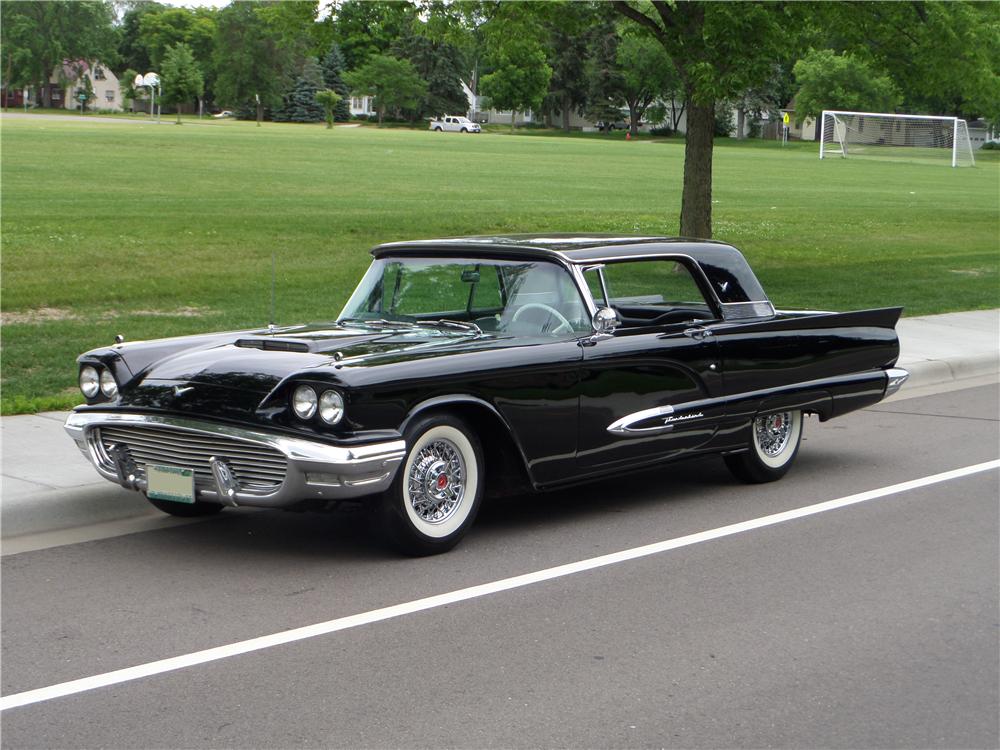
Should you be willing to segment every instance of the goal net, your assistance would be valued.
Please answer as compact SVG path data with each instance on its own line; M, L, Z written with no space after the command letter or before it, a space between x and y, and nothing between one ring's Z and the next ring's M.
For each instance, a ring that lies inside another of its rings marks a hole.
M974 166L974 155L966 121L953 117L944 117L837 111L823 111L821 123L820 159L836 154L844 158L862 157L898 157L925 162L948 163L952 166Z

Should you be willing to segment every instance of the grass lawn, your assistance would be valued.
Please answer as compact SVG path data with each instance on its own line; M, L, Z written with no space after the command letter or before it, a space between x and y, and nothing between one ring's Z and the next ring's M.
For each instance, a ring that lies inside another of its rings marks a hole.
M4 118L2 125L2 412L8 414L77 404L75 355L123 333L129 340L264 324L269 316L271 255L277 255L277 319L283 323L330 319L337 314L368 262L367 248L381 241L449 235L531 231L577 231L676 234L684 148L681 140L623 140L624 136L579 138L522 137L498 133L467 135L366 127L325 129L321 126L207 120L172 126L132 121L113 123ZM714 235L744 249L775 304L840 310L902 304L910 315L998 306L1000 284L1000 152L983 153L975 169L887 161L819 160L815 144L738 143L722 140L715 149Z

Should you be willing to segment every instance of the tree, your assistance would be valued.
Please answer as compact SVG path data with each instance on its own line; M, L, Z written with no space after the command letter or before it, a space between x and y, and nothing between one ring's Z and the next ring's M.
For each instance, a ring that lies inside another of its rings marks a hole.
M142 45L147 52L150 65L155 70L162 66L168 52L179 43L185 43L191 51L194 58L202 65L211 60L216 29L215 11L207 8L192 9L179 7L171 7L148 11L141 16L138 24L139 38Z
M903 3L860 2L846 8L837 3L821 4L816 12L822 13L823 27L836 30L825 46L854 53L888 74L902 95L902 106L906 111L971 117L982 114L1000 123L1000 7L996 3L915 1Z
M800 123L807 117L818 118L824 109L875 112L892 112L899 103L901 96L893 81L886 75L881 75L862 59L850 54L838 55L832 50L814 50L796 63L793 70L799 89L795 97L795 118Z
M353 71L358 69L372 56L389 54L393 44L417 18L417 10L413 3L394 0L346 0L333 7L331 19L334 29L334 39L338 44L344 57L346 68Z
M323 81L326 88L335 92L339 95L334 116L336 121L344 122L350 119L349 98L349 90L343 79L345 69L343 56L337 44L332 42L322 63Z
M479 80L479 92L490 100L492 108L511 111L511 130L513 133L517 111L539 110L549 87L552 71L547 63L543 42L546 38L546 23L554 12L561 10L562 6L554 4L509 2L491 6L492 14L481 26L485 51L484 63L489 72Z
M122 97L123 102L133 102L139 97L139 93L136 89L134 81L136 77L139 73L133 69L126 69L119 79L119 87Z
M415 29L397 42L392 49L397 56L412 63L420 76L427 84L427 91L419 105L419 116L436 116L449 113L463 113L470 107L462 87L463 58L459 50L447 42L431 38L420 33L420 24Z
M323 88L324 84L321 67L314 60L307 59L297 80L292 90L284 96L282 106L275 110L273 119L278 122L321 122L324 118L324 111L316 98L317 92Z
M608 125L619 120L623 103L622 92L624 81L622 73L617 61L620 38L612 18L605 18L591 30L587 61L585 67L588 84L586 114L592 120L602 123L606 133L610 133L611 129Z
M121 22L117 29L118 35L118 42L117 51L122 65L128 69L132 69L141 73L150 72L152 68L148 50L145 45L140 32L140 26L142 19L146 14L160 12L168 7L152 0L133 0L129 4L122 17Z
M180 105L202 96L204 88L204 79L189 46L183 43L178 43L167 51L162 62L160 75L162 89L161 100L169 104L175 104L177 111L177 124L181 124L181 116Z
M378 124L382 125L386 110L412 109L416 107L427 93L427 83L421 79L412 63L385 55L374 55L359 69L345 74L344 79L353 92L363 95L374 96L378 115Z
M278 36L257 13L262 3L250 1L232 3L221 10L218 15L214 59L216 72L215 95L218 100L230 105L234 109L252 106L255 110L258 127L262 121L264 108L277 105L289 84L290 55L279 44Z
M538 110L547 91L552 71L547 64L544 49L531 38L511 38L492 56L493 72L481 77L480 92L491 100L493 108L501 110L511 110L511 130L514 130L516 113L531 110Z
M327 129L332 129L336 116L336 110L342 98L337 92L330 89L319 91L315 94L315 100L324 108Z
M630 131L633 136L637 134L639 121L643 118L647 108L655 100L669 94L677 84L676 74L669 58L660 44L649 36L632 33L627 33L622 36L617 48L616 61L621 74L621 95L629 110L630 120Z
M561 116L561 127L568 132L570 128L570 117L573 110L581 111L586 105L588 92L587 68L581 62L587 59L590 33L599 17L600 7L580 1L564 5L558 14L553 14L545 25L549 28L547 47L547 61L552 70L548 93L543 104L547 117L553 111Z
M773 64L795 50L796 33L801 26L800 14L808 11L793 4L772 3L672 2L656 0L641 4L630 0L612 0L616 10L658 41L671 59L683 86L688 115L680 224L680 233L685 236L709 238L712 232L711 213L713 137L716 101L736 98L740 93L766 80Z
M115 59L115 33L112 26L113 13L110 3L91 0L39 0L35 2L0 2L0 48L3 56L4 84L10 86L33 84L45 107L51 107L50 76L66 60L102 61L110 65Z

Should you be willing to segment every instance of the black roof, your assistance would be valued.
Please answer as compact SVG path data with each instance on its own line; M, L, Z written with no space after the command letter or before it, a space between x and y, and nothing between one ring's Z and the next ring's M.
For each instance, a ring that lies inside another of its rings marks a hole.
M388 243L375 247L371 252L376 258L401 255L420 256L488 257L518 259L530 258L577 264L601 263L640 257L673 256L689 256L699 265L712 289L713 294L723 303L734 303L767 301L767 297L744 257L736 248L722 242L658 236L636 236L609 234L519 234L492 236L475 236Z
M552 233L548 234L520 234L458 237L386 243L372 249L373 256L435 254L462 255L487 253L502 257L548 257L576 263L584 263L645 255L688 255L698 260L716 258L720 255L740 254L735 248L721 242L659 236L639 236L591 233L587 234Z

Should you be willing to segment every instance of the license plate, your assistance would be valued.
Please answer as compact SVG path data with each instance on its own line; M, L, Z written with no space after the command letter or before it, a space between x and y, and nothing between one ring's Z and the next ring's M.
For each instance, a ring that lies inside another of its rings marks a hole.
M157 465L146 465L147 481L147 494L150 498L175 502L191 504L195 503L194 474L194 469Z

